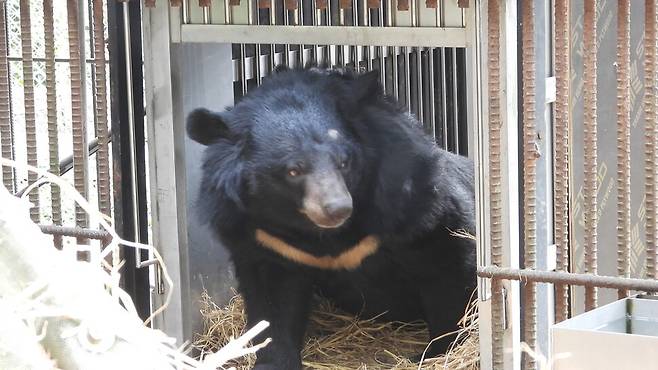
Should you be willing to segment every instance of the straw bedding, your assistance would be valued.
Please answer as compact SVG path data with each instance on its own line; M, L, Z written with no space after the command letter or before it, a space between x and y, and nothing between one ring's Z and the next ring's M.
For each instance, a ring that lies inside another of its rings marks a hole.
M306 369L323 370L362 370L377 369L414 370L419 369L419 365L407 359L424 351L428 335L424 323L400 323L382 322L375 319L358 319L337 309L325 300L320 300L310 319L306 342L302 352L303 364ZM217 306L208 295L204 293L201 304L201 313L204 319L204 332L195 338L195 347L201 351L201 355L225 345L231 338L237 337L243 332L246 319L242 299L237 293L224 308ZM438 358L424 361L420 369L479 370L478 321L476 300L472 300L459 324L460 329L456 340L447 354ZM251 355L231 364L240 370L252 368L256 356Z

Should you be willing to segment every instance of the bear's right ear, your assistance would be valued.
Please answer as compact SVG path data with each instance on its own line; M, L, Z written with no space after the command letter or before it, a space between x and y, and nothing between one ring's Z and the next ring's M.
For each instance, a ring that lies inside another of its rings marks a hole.
M188 136L193 140L203 145L208 145L222 138L226 139L230 139L231 133L222 115L208 110L204 108L198 108L191 112L187 117L186 128Z

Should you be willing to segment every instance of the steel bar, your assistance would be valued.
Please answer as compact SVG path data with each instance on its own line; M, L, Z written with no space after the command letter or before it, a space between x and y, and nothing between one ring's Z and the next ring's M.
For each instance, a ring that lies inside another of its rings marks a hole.
M440 67L441 89L442 117L442 144L444 149L449 150L448 145L448 128L447 87L447 83L446 52L446 48L441 48L440 59L439 57Z
M431 47L428 51L428 76L427 80L429 85L428 87L429 93L429 123L433 140L436 142L436 113L435 86L435 73L434 68L435 49Z
M7 56L8 52L6 14L6 1L0 1L0 155L4 158L13 159L13 140L11 122L9 78L9 68ZM2 166L2 178L4 186L11 192L15 189L14 169L7 166Z
M658 193L656 178L658 174L656 151L658 131L656 105L656 83L658 63L656 59L656 39L657 35L656 24L656 0L645 0L644 66L644 103L645 125L645 152L644 173L645 179L646 243L646 263L647 277L654 279L658 278L656 258L656 250L658 243L657 209L656 200Z
M405 47L402 50L404 54L404 61L405 95L405 101L407 108L408 112L411 112L411 81L410 58L410 52L409 48Z
M393 87L392 89L394 98L399 100L399 62L399 52L400 48L396 46L391 48L392 53L391 57L392 61Z
M453 133L454 145L453 149L454 153L460 153L459 136L459 116L458 93L457 51L456 47L451 49L451 61L452 83L453 109L452 113L453 117Z
M503 266L502 214L501 161L501 131L502 127L500 99L500 89L501 85L500 74L500 5L498 0L489 0L487 12L487 30L488 44L487 48L488 60L488 92L489 136L489 158L488 162L489 170L490 226L491 254L491 262L496 266ZM492 336L492 358L494 370L502 370L504 365L503 360L503 337L504 331L503 324L504 320L503 307L504 307L502 282L498 279L493 279L491 284Z
M101 213L109 216L111 212L110 178L109 161L109 144L107 102L106 70L103 7L103 0L93 0L93 30L95 66L94 72L95 84L96 105L95 110L96 137L98 141L98 149L96 155L98 199L99 209Z
M597 0L585 0L584 5L584 27L583 31L584 45L584 72L583 76L584 82L584 205L585 227L584 233L585 237L584 247L585 253L585 273L597 274L597 226L598 222L597 207L597 93L597 52L596 27L597 17L596 10ZM597 306L597 292L595 286L587 286L585 293L585 309L589 311Z
M625 278L613 276L602 276L591 274L572 273L556 271L541 271L526 269L520 269L502 268L493 266L478 268L477 276L485 278L511 280L519 281L523 283L531 282L542 283L564 284L589 287L594 286L600 288L631 290L646 292L658 292L658 280L629 278Z
M523 113L523 225L524 247L524 264L526 269L537 269L536 245L537 233L536 210L537 206L536 191L536 179L537 175L536 162L537 157L536 144L536 87L535 83L536 79L535 28L534 23L535 13L534 0L522 2L522 83L523 99L522 103ZM524 317L524 340L533 352L536 348L537 316L537 290L534 283L530 282L524 286L523 303ZM524 370L536 369L536 363L533 357L526 353L524 357Z
M427 123L427 121L423 111L424 102L423 101L424 97L423 90L423 67L422 60L423 48L419 48L421 47L415 49L416 67L415 65L416 71L416 101L417 111L419 121L425 126Z
M81 36L79 30L79 17L80 9L78 0L68 0L68 35L70 58L71 104L72 122L74 177L74 185L77 190L83 197L88 198L87 169L87 147L86 120L84 116L84 100L83 96L85 92L83 77L86 75L82 72L84 67L81 60L84 56L81 52ZM76 225L80 227L87 227L88 223L87 214L80 206L76 205ZM79 239L78 243L83 245L87 242L83 239Z
M570 87L570 44L569 21L569 0L556 0L554 4L555 30L555 53L556 95L555 109L554 182L554 235L556 247L556 267L558 271L568 271L569 259L569 165L570 118L569 111ZM557 284L555 288L555 300L556 304L555 319L557 323L567 319L569 312L568 297L569 289L567 285Z
M85 238L105 241L111 238L111 234L107 231L76 227L66 227L55 225L38 225L43 233L61 237L62 236L74 237L79 238Z
M224 0L225 23L226 25L231 24L233 23L232 16L232 7L230 4L230 0ZM274 12L274 4L275 0L271 0L271 11ZM184 24L190 23L188 22L184 22ZM205 25L204 25L203 27L209 27ZM184 18L185 20L185 15Z
M135 241L141 240L139 219L140 221L139 213L138 184L137 175L136 142L134 104L134 98L132 88L133 84L132 67L131 32L130 24L129 3L124 1L122 4L123 18L126 72L126 91L128 113L129 149L131 188L131 194L132 216L134 236ZM141 252L135 249L136 268L141 266Z
M36 123L35 109L34 82L32 52L32 42L30 0L20 0L21 45L22 53L23 87L26 143L27 164L34 167L38 167L37 150ZM28 194L29 200L33 205L30 209L30 217L34 222L38 222L40 217L39 196L38 190L32 191ZM35 183L38 175L32 171L28 171L28 183Z
M630 83L630 0L619 0L617 18L617 244L618 256L617 260L618 276L630 278L631 215L630 170ZM622 298L628 295L628 290L619 290L618 297Z
M387 83L386 74L387 70L386 65L386 58L388 54L389 50L389 46L380 46L378 51L379 55L380 80L384 93L387 93ZM386 8L385 10L384 0L382 0L378 9L378 27L384 27L385 14Z
M174 0L176 4L172 4L172 6L179 6L181 9L182 22L183 24L187 24L191 23L190 4L189 5L190 0ZM127 0L118 0L122 2Z
M48 132L49 160L49 169L51 173L59 173L59 144L57 118L57 100L56 81L55 58L54 28L53 9L52 0L43 0L44 37L45 61L46 89L47 118ZM59 186L50 185L51 199L51 206L52 222L56 225L61 225L62 221L61 196ZM54 239L55 247L62 248L62 237L56 235Z

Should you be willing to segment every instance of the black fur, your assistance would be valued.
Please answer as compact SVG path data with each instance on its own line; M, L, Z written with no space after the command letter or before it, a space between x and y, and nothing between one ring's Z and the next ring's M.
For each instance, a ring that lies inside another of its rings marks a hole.
M203 177L198 205L203 221L209 223L231 254L245 303L250 326L266 318L272 325L260 339L271 336L274 342L258 353L258 369L301 369L300 354L313 292L318 290L344 309L367 317L386 312L385 319L407 321L425 319L432 337L454 330L475 287L475 246L472 240L452 236L449 231L462 229L475 234L473 163L467 159L439 149L423 132L415 120L381 92L375 73L358 74L309 68L301 70L282 70L273 75L259 88L248 94L233 109L220 113L197 110L190 114L187 125L189 137L207 146L203 164ZM313 255L337 255L369 234L381 239L381 248L354 271L326 271L298 265L258 245L253 236L258 227ZM347 221L338 228L320 228L299 211L303 206L304 193L318 172L335 174L344 182L352 198L353 212ZM433 355L443 352L453 338L436 341L429 352ZM300 168L304 175L289 178L289 168ZM340 133L339 139L327 139L326 134L330 128Z

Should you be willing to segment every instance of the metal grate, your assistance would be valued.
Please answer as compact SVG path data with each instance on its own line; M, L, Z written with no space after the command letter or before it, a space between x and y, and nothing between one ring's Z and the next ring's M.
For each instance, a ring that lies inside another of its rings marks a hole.
M636 65L644 66L644 88L633 70L631 31L631 2L626 0L616 2L588 0L574 5L582 17L571 17L573 8L568 1L555 1L550 12L554 21L553 62L557 89L551 122L553 132L552 173L552 187L554 191L554 210L552 222L556 251L556 271L542 271L538 265L534 239L537 235L537 223L550 221L536 218L535 186L543 181L533 162L539 157L537 127L540 117L536 116L538 84L546 84L535 73L535 64L539 59L534 48L545 45L537 44L537 35L544 31L533 29L537 16L534 2L519 2L522 21L522 84L519 95L523 106L522 152L512 154L502 165L503 170L519 154L523 162L522 177L516 179L522 186L524 220L523 269L510 268L502 258L512 247L502 245L500 176L501 160L505 148L501 147L500 77L506 71L499 61L502 48L517 46L501 45L500 38L505 32L501 25L508 3L491 0L487 3L488 45L487 90L489 125L485 131L489 137L488 156L481 165L490 166L488 209L491 217L490 240L491 266L480 267L478 275L492 279L491 298L492 368L502 369L520 362L504 353L503 340L515 326L523 325L523 340L535 351L539 343L537 324L540 320L560 322L578 311L594 309L603 299L599 288L615 289L619 297L625 297L632 291L658 292L658 285L655 279L656 212L657 150L657 126L655 86L658 74L656 25L658 12L655 1L632 3L643 11L644 27L641 42L644 51L636 54ZM612 118L597 116L597 102L608 98L599 92L607 81L597 81L597 67L613 61L597 60L598 50L608 45L600 43L608 27L597 31L597 18L605 16L609 22L616 16L616 127L614 131L617 193L615 206L616 246L613 257L617 276L602 276L600 267L607 261L601 258L610 242L601 237L607 193L601 192L602 170L606 170L606 152L597 144L607 135L600 122ZM631 257L632 240L637 239L631 226L631 194L643 192L640 219L646 221L646 279L632 278ZM505 308L510 304L502 294L504 281L520 281L523 288L522 320L511 324L506 322ZM555 284L555 317L538 316L536 283ZM643 161L631 162L631 132L637 122L642 130ZM584 240L583 273L576 273L580 266L573 261L574 246L581 236ZM568 287L581 286L585 288L581 307L574 305L577 291ZM582 210L584 217L582 234L577 234L573 225ZM632 120L633 112L636 106L643 106L644 120ZM582 166L576 165L573 154L581 148L585 154ZM522 369L537 369L536 362L526 355ZM574 195L575 178L583 181L582 197ZM575 23L582 28L582 37L571 34L570 27ZM582 86L572 72L573 64L582 74ZM633 168L639 168L642 177L632 177ZM507 127L504 135L518 135ZM572 42L582 44L582 49L573 48ZM583 174L574 174L575 169L582 167ZM574 63L576 54L583 61ZM574 131L580 140L576 141Z
M107 100L108 82L105 68L108 58L106 49L107 29L105 2L101 1L55 1L7 0L0 2L0 144L3 157L61 174L71 181L82 195L98 203L102 213L111 217L112 190L109 178L111 172ZM70 227L81 229L77 241L87 245L90 233L82 230L95 225L95 221L87 219L86 213L63 200L56 186L40 185L36 173L3 166L2 180L5 187L17 194L25 194L35 206L30 210L33 221L55 225L43 228L48 232L56 235L55 242L58 247L73 241Z
M236 101L249 91L257 87L270 73L272 69L279 65L286 65L292 68L313 63L333 67L348 67L363 71L380 70L382 84L387 94L394 97L419 119L428 134L432 135L441 146L457 153L467 154L466 116L465 53L464 48L433 48L385 46L381 47L328 45L313 46L280 44L271 45L249 44L233 44L233 70L234 94ZM276 50L274 56L269 54L272 49ZM259 60L260 64L255 64L255 60Z

